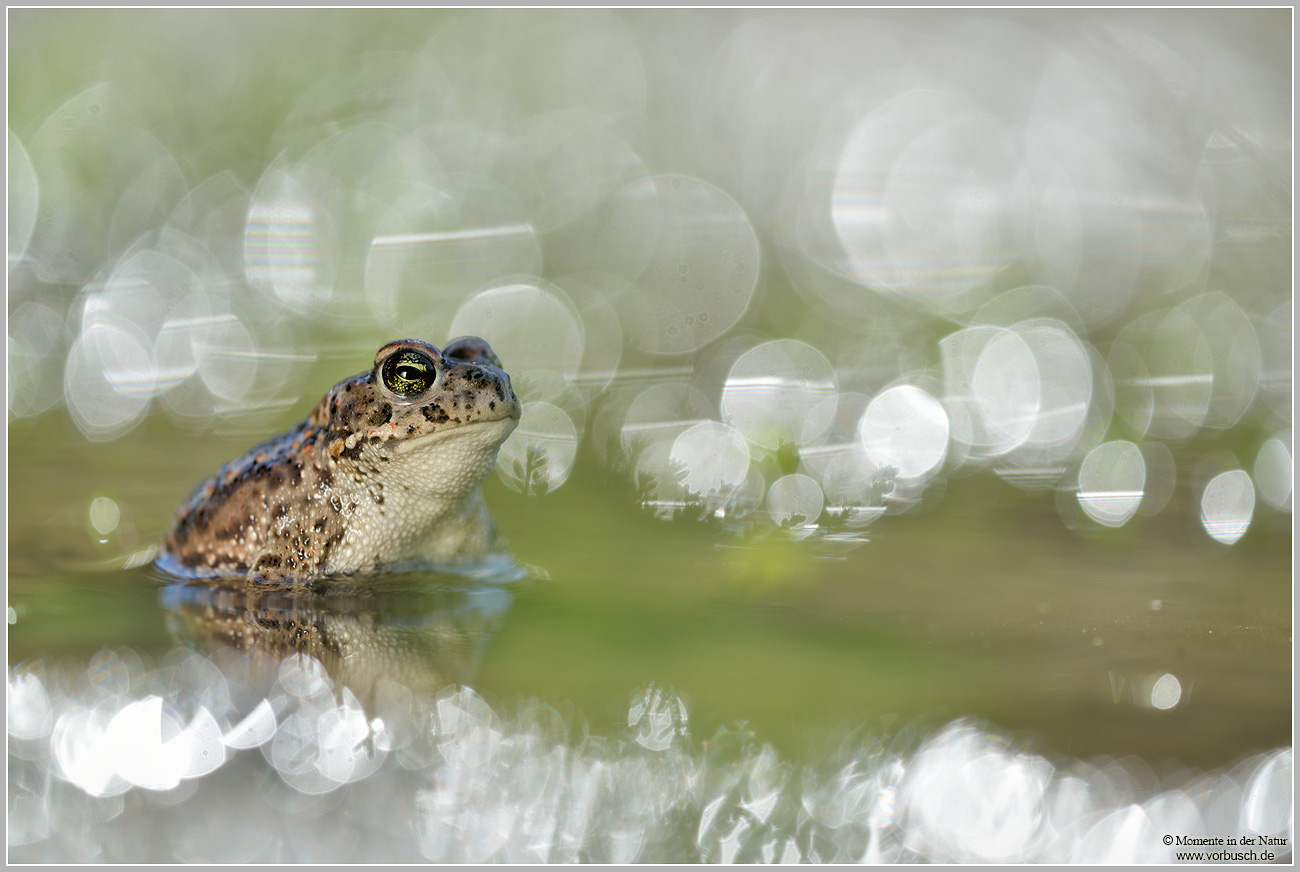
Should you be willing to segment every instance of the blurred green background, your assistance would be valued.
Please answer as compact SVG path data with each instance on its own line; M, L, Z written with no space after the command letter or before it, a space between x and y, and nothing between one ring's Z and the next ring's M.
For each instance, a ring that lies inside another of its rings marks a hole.
M220 462L298 421L334 382L368 367L378 345L409 331L440 344L469 322L495 344L529 407L553 416L525 421L513 458L531 444L550 447L553 477L542 488L507 471L487 484L489 501L520 562L535 570L486 644L472 685L492 701L572 704L598 734L617 725L636 690L656 681L688 699L698 736L741 721L789 755L817 754L852 731L927 730L965 714L1037 737L1056 754L1132 753L1208 767L1291 741L1290 20L1288 10L1025 13L498 12L21 9L9 16L9 661L87 657L105 645L160 654L171 646L154 575L122 564L160 540L175 504ZM666 401L640 411L672 441L698 420L724 421L744 447L740 473L722 494L691 494L723 518L666 520L641 504L659 460L626 433L636 399L667 384ZM902 384L943 402L945 455L861 499L885 515L838 538L822 456L851 456L873 475L916 460L906 434L876 455L861 419L868 401ZM1136 499L1162 491L1165 501L1108 526L1079 508L1083 459L1107 441L1139 446L1148 465ZM1235 532L1216 542L1201 518L1208 481L1233 469L1253 475L1249 512L1227 517ZM732 370L745 351L793 338L826 367L804 377ZM782 529L768 488L796 470L827 491L808 526ZM1042 441L996 398L1033 395L1033 421L1048 420L1050 386L1082 412L1065 439ZM1173 709L1156 710L1135 689L1168 672L1183 688ZM787 418L813 419L828 395L837 418L804 440ZM1024 322L1049 317L1059 345L1031 346ZM120 518L105 532L90 521L93 500L110 499ZM983 344L968 360L940 342L959 333ZM492 310L481 293L501 286L528 289ZM999 359L991 335L1016 352Z

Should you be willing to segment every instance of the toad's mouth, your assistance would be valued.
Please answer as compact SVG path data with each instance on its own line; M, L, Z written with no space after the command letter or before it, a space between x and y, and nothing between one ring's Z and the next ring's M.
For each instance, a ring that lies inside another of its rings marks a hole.
M397 455L424 450L441 443L455 441L458 445L475 446L484 451L495 451L515 429L519 422L519 416L516 412L506 416L465 422L429 433L406 437L394 429L387 438L380 436L381 440L388 443L385 447Z
M363 446L395 457L426 451L432 447L445 442L452 442L461 450L477 450L484 453L495 452L520 422L516 412L502 417L484 418L443 427L431 432L417 435L405 433L399 425L390 423L351 433L344 438L338 438L329 446L330 457L350 457Z

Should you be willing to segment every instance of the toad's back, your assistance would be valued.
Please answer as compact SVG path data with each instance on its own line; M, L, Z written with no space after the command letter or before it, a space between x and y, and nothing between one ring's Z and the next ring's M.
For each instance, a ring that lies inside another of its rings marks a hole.
M518 421L520 406L507 376L486 341L468 336L441 350L419 340L401 340L381 347L371 371L347 379L330 390L303 423L222 466L214 476L198 485L176 514L158 562L167 572L194 577L245 575L265 581L306 581L332 573L348 573L425 558L447 564L480 558L502 547L478 489L495 464L497 451Z

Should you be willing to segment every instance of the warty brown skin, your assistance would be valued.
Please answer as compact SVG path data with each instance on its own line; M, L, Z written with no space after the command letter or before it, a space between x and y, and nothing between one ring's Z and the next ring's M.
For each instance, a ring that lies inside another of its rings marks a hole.
M478 559L502 548L478 489L495 464L498 449L518 421L521 406L488 343L468 336L439 349L421 340L400 340L379 348L372 370L339 382L317 405L304 422L221 466L214 476L199 484L176 512L157 563L164 571L189 577L244 576L260 582L307 582L332 574L347 574L417 560L451 564Z

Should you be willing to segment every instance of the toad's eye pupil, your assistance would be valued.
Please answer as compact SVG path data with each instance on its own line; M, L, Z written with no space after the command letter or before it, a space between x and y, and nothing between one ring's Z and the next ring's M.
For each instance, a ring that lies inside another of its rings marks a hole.
M394 355L384 362L381 373L384 385L394 393L405 396L412 396L420 394L429 389L436 377L436 369L432 361L424 355L415 351L402 351Z

